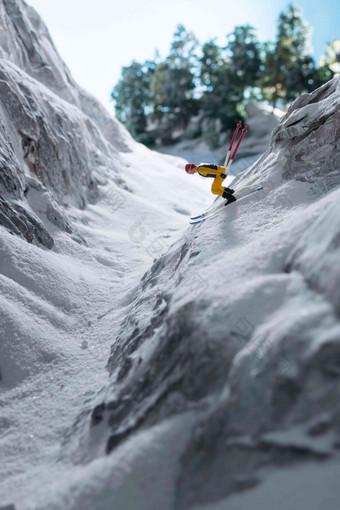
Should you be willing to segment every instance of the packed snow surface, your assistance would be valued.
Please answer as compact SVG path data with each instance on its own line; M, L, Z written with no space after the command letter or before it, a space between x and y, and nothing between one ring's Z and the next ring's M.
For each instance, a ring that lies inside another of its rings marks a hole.
M234 188L263 186L263 190L238 200L201 225L189 226L189 215L204 211L213 201L207 180L183 173L184 159L155 153L134 142L122 126L76 84L55 49L44 24L35 11L20 0L4 0L0 5L0 194L0 504L9 510L184 510L329 509L339 508L340 390L340 200L340 88L339 77L295 101L274 130L266 153L231 182Z

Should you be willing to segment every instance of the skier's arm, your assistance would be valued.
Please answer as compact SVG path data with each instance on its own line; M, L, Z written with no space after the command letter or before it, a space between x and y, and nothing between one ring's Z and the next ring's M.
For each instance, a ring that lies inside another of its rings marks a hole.
M205 177L222 178L223 181L227 176L228 174L225 167L211 164L211 165L206 164L202 164L197 167L197 169L198 173L203 176Z
M218 170L219 174L223 179L223 180L228 176L228 172L226 171L226 167L222 166L218 166Z

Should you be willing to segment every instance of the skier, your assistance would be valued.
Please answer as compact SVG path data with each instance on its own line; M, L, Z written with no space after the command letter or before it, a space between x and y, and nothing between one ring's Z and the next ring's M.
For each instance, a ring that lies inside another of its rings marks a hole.
M227 200L227 204L236 201L236 198L233 196L234 190L227 187L223 187L222 183L226 178L228 174L225 167L212 164L201 163L201 164L197 166L193 164L187 164L185 167L186 172L189 174L199 173L200 176L213 178L211 190L213 194L221 196Z
M228 174L228 170L232 163L242 140L247 131L247 126L245 126L243 130L233 154L231 155L232 148L238 132L242 125L242 121L239 121L236 128L229 147L224 166L220 166L213 164L202 163L198 166L188 163L185 167L186 172L189 174L199 173L202 177L210 177L214 179L212 185L211 190L213 194L221 196L227 200L226 205L235 201L234 190L227 187L223 187L222 183L226 178ZM229 161L230 154L231 157Z

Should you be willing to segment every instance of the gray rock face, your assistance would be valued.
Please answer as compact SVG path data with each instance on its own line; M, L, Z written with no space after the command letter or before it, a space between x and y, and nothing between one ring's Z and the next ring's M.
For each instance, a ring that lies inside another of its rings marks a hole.
M268 164L273 166L272 158L277 154L278 158L276 165L280 169L274 171L274 177L280 170L284 179L295 179L300 181L313 183L316 197L321 193L326 193L339 184L340 153L339 149L340 129L340 115L339 111L340 97L339 85L340 77L338 76L310 94L305 94L298 98L290 107L287 113L281 120L280 124L273 132L270 147L261 160L261 165L257 163L250 168L248 172L244 173L240 179L241 181L248 178L249 174L258 175L263 174L263 179L271 179L268 170Z
M8 229L12 233L22 237L31 243L34 241L43 245L48 248L52 248L54 244L54 241L39 219L28 210L17 202L11 205L0 197L0 223Z
M108 115L103 106L75 84L68 70L57 53L45 26L35 11L21 0L4 0L0 6L0 58L0 129L1 133L0 150L0 223L15 234L20 235L30 242L36 242L50 248L54 245L44 218L39 218L39 211L35 210L33 196L43 195L48 220L66 232L72 232L70 222L57 204L73 204L81 208L98 197L98 184L104 184L108 178L120 185L125 185L118 172L119 162L118 151L129 151L130 137L117 121Z
M83 420L80 444L73 456L79 462L86 462L101 454L103 442L111 455L119 445L137 431L149 428L171 417L189 412L197 413L197 425L181 460L181 471L178 476L176 508L186 509L193 505L211 502L258 484L266 467L279 467L312 460L318 462L335 455L340 443L340 357L339 290L340 286L339 191L332 191L339 182L339 127L340 81L335 79L324 87L297 100L274 132L270 150L238 180L245 183L260 182L269 189L264 206L257 205L257 216L268 218L268 226L259 228L252 207L243 206L241 215L229 205L228 217L217 217L190 231L151 267L144 277L113 345L108 365L112 381L103 392L102 402L93 409L90 417ZM276 219L288 190L285 217ZM224 271L222 261L229 261L228 271Z
M335 185L339 184L340 152L339 147L340 141L339 81L338 77L310 94L306 94L297 99L289 109L280 126L273 135L273 146L284 147L287 154L287 160L283 170L283 175L285 179L295 178L303 181L316 182L322 179L322 185L329 189Z
M24 198L24 192L27 186L25 176L20 163L16 155L17 141L13 143L13 139L6 129L5 124L9 119L0 104L0 126L1 136L0 159L0 223L7 228L14 234L21 236L29 242L35 241L50 249L53 245L53 239L45 228L43 224L30 208Z
M0 25L6 28L0 32L0 57L10 61L26 73L44 85L61 98L76 106L92 119L105 134L107 141L120 151L129 151L131 140L130 136L117 120L110 116L100 102L77 85L73 79L67 67L58 54L45 24L33 8L21 0L3 0L0 6Z

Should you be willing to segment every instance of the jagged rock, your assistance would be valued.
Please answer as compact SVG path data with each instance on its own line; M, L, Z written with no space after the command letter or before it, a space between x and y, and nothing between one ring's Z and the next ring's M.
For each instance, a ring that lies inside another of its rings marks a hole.
M69 221L61 208L40 181L33 177L27 176L26 180L27 182L27 187L25 191L25 195L33 210L36 208L36 213L41 216L45 214L48 220L62 230L69 233L72 233L72 229ZM38 197L34 196L38 195Z
M2 200L0 223L31 242L34 240L50 248L53 244L51 226L48 222L69 233L73 230L66 214L58 204L73 204L81 208L99 198L98 185L102 185L110 179L122 187L126 186L118 170L120 159L118 152L128 151L132 140L116 120L112 118L96 100L76 85L67 68L60 58L45 26L35 11L21 0L6 0L0 4L0 24L8 29L0 31L0 130L1 134L0 151L0 194ZM74 234L76 240L81 240L79 235Z
M48 248L52 248L54 243L53 239L45 228L41 221L31 212L18 202L15 202L14 207L0 197L0 224L4 225L13 234L19 235L31 243L34 241L43 245Z
M339 109L340 99L339 83L340 77L337 77L310 94L306 94L297 99L288 110L287 114L283 117L280 125L273 134L272 150L279 146L283 158L285 158L285 163L283 167L283 177L287 179L295 178L304 181L312 182L321 181L326 191L340 183L340 113Z
M0 25L7 28L0 33L0 57L12 62L26 73L42 83L57 95L71 104L76 106L98 124L99 128L105 135L110 144L121 152L130 150L132 139L126 130L120 125L118 121L110 116L100 102L76 84L67 67L58 54L45 24L34 9L21 0L4 0L0 5Z

